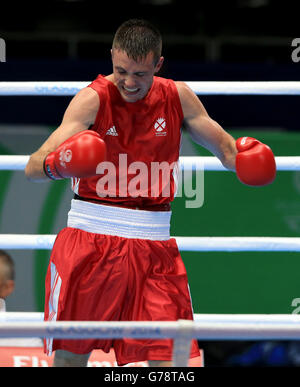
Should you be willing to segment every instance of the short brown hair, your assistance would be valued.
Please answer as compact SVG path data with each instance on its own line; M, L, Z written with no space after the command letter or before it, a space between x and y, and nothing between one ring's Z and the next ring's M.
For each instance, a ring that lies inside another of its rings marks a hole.
M117 31L114 38L112 48L115 49L125 51L128 57L136 61L143 59L151 52L153 52L155 65L157 64L161 55L162 47L162 38L159 30L150 23L142 19L130 19L122 24Z
M5 272L4 274L6 279L9 280L14 280L15 278L15 267L14 262L10 255L6 252L4 250L0 250L0 263L3 263Z

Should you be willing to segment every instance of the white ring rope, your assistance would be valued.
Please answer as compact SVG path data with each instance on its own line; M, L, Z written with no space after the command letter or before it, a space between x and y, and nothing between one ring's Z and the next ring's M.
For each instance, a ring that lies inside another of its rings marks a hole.
M184 251L203 251L207 252L211 251L236 252L257 251L274 252L300 252L300 238L294 237L183 237L177 236L175 237L179 250ZM46 234L42 235L24 234L0 234L0 249L10 249L25 250L30 249L51 250L55 241L56 235Z
M179 159L180 167L185 170L191 170L222 171L228 171L222 164L218 158L211 156L181 156ZM29 155L0 155L0 170L24 170L27 163L29 159ZM275 157L276 163L276 167L278 171L300 171L300 156L281 156Z
M300 82L298 81L239 81L200 81L184 82L198 95L300 95ZM74 95L80 90L92 82L90 81L25 81L20 82L0 82L0 96L70 96Z
M195 338L199 340L300 340L300 316L295 314L290 315L282 314L194 314L194 321L187 320L152 322L143 322L139 321L127 322L114 321L108 322L77 322L71 321L43 322L44 313L8 312L0 314L0 337L9 338L31 337L67 339L110 338L126 338L146 339L150 338L157 339L170 338L174 339L173 354L173 367L187 366L189 357L191 340Z
M196 322L209 323L207 322L218 323L225 323L225 324L233 322L238 323L257 323L262 324L266 323L281 324L300 324L300 314L209 314L199 314L195 313L194 316L194 321ZM44 312L0 312L0 322L10 323L11 322L42 322L44 319Z
M183 324L185 328L185 334L190 339L195 338L199 340L225 340L229 339L240 340L300 340L300 316L298 315L232 315L211 315L213 316L199 314L194 321L169 321L149 322L144 321L122 322L118 321L102 322L95 322L91 321L87 322L67 321L48 322L30 321L23 322L0 319L0 337L31 337L76 339L99 338L152 338L156 339L180 337Z

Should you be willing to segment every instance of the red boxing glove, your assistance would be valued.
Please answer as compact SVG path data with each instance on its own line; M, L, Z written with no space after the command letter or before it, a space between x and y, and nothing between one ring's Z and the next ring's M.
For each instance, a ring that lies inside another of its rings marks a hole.
M236 146L239 153L236 155L236 172L239 179L244 184L252 186L262 186L270 184L274 181L276 174L276 165L274 155L270 147L251 137L241 137L236 142Z
M61 144L55 151L48 154L44 161L44 170L46 175L53 180L57 180L72 177L88 177L96 175L96 171L97 165L106 159L106 147L105 143L96 132L89 130L85 130L72 136Z

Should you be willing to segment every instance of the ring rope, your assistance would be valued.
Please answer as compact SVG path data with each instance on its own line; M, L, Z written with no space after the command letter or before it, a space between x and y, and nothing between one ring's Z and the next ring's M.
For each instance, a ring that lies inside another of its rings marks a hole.
M203 314L199 313L194 313L194 322L200 322L225 323L225 324L233 322L238 323L253 323L253 322L261 324L267 323L278 324L299 324L300 322L299 320L300 316L299 314L215 314L207 313ZM40 322L44 321L44 312L0 312L0 322Z
M207 252L212 251L235 252L257 251L274 252L300 252L300 238L296 237L183 237L177 236L175 237L179 250L184 251L203 251ZM31 249L48 250L52 249L56 236L55 234L0 234L0 249L6 249L27 250Z
M300 251L300 238L252 237L176 237L178 246L181 251L291 251ZM7 249L52 249L56 235L34 235L2 234L0 237L0 248ZM198 168L212 170L226 170L217 158L213 157L192 157L186 156L180 158L181 166L186 170L193 170ZM24 169L29 157L30 156L0 156L0 169L13 170L20 170ZM300 169L300 157L276 157L277 170L283 171L292 170L296 171Z
M300 95L300 81L241 81L191 81L193 82L186 81L185 83L198 95ZM20 82L0 82L0 96L70 96L74 95L80 90L92 82L90 81L25 81Z
M228 171L222 164L218 158L211 156L181 156L179 159L180 167L186 170L196 170L219 171ZM24 170L27 163L29 159L29 155L0 155L0 170ZM279 156L275 158L277 171L300 171L300 156Z
M28 338L37 337L42 338L73 339L112 338L158 339L170 338L174 340L172 359L174 367L187 367L192 339L205 340L300 340L300 315L217 315L201 314L195 315L195 320L161 321L132 321L88 322L66 321L39 321L42 317L43 313L26 313L27 321L12 320L9 316L23 313L0 313L0 338ZM29 315L36 315L32 322L28 320Z
M194 321L188 320L149 322L142 321L124 322L117 321L107 322L90 322L58 321L46 322L42 321L44 317L44 313L28 312L6 312L0 314L0 338L23 338L30 337L66 339L111 338L121 338L126 337L140 339L157 339L170 338L174 340L172 359L174 367L187 367L192 339L207 340L300 340L300 315L274 315L254 314L250 315L226 314L194 314Z
M181 320L176 321L161 321L157 322L149 321L132 321L128 322L112 321L108 322L104 321L97 322L93 321L85 322L70 321L32 322L10 322L0 321L0 337L31 337L76 339L101 338L152 338L156 339L180 337ZM190 339L195 338L199 340L272 340L276 339L285 340L300 340L300 315L288 315L284 318L275 314L266 319L264 316L257 315L252 319L241 321L234 319L226 321L220 314L217 318L200 321L183 320L189 323Z

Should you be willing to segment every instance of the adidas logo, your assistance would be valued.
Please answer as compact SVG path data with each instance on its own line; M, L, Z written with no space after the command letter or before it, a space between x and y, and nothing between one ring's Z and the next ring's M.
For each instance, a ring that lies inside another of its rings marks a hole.
M106 133L106 135L117 136L118 136L118 134L116 130L115 126L111 127Z

